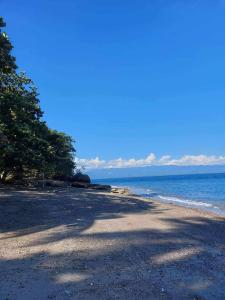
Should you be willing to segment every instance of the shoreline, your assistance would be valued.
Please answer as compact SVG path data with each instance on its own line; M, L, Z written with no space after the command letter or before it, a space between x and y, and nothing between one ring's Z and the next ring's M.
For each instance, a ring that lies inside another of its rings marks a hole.
M209 209L200 207L189 206L184 204L180 204L172 202L169 202L157 199L150 197L148 199L148 197L133 193L132 192L131 188L130 188L126 186L125 187L119 186L111 186L114 188L119 190L122 189L128 190L128 193L124 195L122 194L120 194L121 196L126 197L133 197L140 200L148 203L149 201L150 203L152 202L156 204L163 205L170 207L171 206L177 208L187 209L198 213L204 216L215 218L225 219L225 213L221 213L221 214ZM110 195L112 193L111 191Z
M224 217L225 219L225 210L220 209L222 208L212 206L211 208L206 206L207 207L202 206L202 201L199 201L200 204L198 206L198 201L196 200L190 200L178 198L176 198L182 201L178 201L170 199L162 199L154 197L148 197L145 195L140 194L133 192L132 193L132 188L128 186L112 186L112 188L129 190L128 191L127 195L135 196L145 200L148 201L148 200L153 201L157 203L161 203L167 205L172 205L189 209L193 209L199 211L199 212L203 212L218 216L223 218ZM165 196L165 198L170 198L170 196ZM207 204L212 205L209 203L204 203ZM194 204L190 203L193 202Z
M208 217L216 218L225 219L225 215L223 214L216 213L216 212L201 208L187 206L180 204L181 205L171 202L165 202L151 198L142 197L138 195L137 194L137 198L140 198L140 200L148 202L149 201L159 204L164 205L169 207L172 206L172 207L185 209L193 211L202 215Z

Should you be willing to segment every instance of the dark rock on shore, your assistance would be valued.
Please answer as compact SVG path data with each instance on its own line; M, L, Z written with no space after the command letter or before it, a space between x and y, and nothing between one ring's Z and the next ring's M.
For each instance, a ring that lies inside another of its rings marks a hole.
M90 184L89 188L99 190L108 190L106 191L110 190L111 192L111 186L109 185L93 184Z
M45 182L45 186L50 187L66 187L67 185L67 183L63 181L55 180L46 180Z
M74 182L70 185L73 187L78 188L87 188L96 190L100 190L111 191L111 186L109 185L94 184L90 184L85 182Z
M89 188L90 186L90 184L85 182L74 182L70 185L73 187L78 188Z
M78 173L76 174L72 177L72 182L81 182L90 184L91 183L91 179L90 178L87 174Z

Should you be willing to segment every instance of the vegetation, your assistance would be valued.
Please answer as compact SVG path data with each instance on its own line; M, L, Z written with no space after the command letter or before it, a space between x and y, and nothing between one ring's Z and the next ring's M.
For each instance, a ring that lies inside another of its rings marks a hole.
M15 58L11 55L12 46L6 34L2 29L6 25L0 16L0 113L0 181L4 182L9 179L40 178L43 173L49 178L60 176L72 176L75 167L74 160L74 155L75 151L72 138L64 133L59 132L55 130L51 130L43 120L43 113L40 107L37 90L32 81L23 73L17 72L17 67L15 62Z

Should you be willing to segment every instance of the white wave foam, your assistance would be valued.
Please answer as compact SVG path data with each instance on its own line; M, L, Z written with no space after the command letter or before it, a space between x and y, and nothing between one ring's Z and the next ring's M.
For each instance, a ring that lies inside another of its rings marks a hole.
M213 207L213 205L208 203L197 201L189 200L182 199L174 197L168 197L159 195L158 197L163 200L175 202L191 205L200 206L209 207Z

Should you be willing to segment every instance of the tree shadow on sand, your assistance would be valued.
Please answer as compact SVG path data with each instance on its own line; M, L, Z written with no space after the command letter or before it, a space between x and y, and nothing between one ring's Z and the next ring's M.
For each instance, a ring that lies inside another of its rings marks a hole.
M1 247L8 245L18 245L22 255L12 255L7 260L5 255L0 260L0 299L132 299L225 299L225 253L224 249L225 231L225 224L223 219L212 219L203 217L165 218L162 208L150 201L145 202L133 197L120 197L113 195L106 196L89 191L81 190L78 192L64 191L37 192L9 192L0 202L0 243ZM154 218L166 226L162 227L158 226L134 228L130 224L130 229L117 228L112 230L103 226L110 226L114 219L123 220L129 215L138 216L142 218ZM98 230L94 230L94 226L97 221L99 225ZM87 197L91 194L96 197ZM31 235L33 239L27 239Z
M92 226L94 221L101 219L105 219L120 218L123 214L130 213L141 213L154 208L153 202L146 203L134 198L124 198L122 202L120 197L111 195L107 198L103 195L81 189L75 191L74 189L66 190L56 190L52 189L46 190L16 190L12 189L0 194L0 233L11 233L9 237L14 237L47 230L54 227L63 225L68 227L73 227L71 230L76 234ZM87 197L93 193L96 197Z

